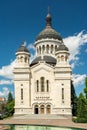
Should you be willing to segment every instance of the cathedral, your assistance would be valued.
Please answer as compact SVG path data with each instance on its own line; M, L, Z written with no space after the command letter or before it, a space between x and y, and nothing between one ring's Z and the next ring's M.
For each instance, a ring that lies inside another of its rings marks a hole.
M18 50L16 52L16 63L13 71L14 75L14 81L15 99L14 116L21 116L23 115L31 117L35 117L35 116L39 117L43 117L56 118L60 116L62 117L63 116L69 118L72 116L71 99L71 88L72 72L71 67L69 63L69 56L70 54L68 48L64 45L63 40L59 33L54 30L52 26L52 18L49 12L46 17L46 26L37 36L34 44L36 51L35 57L31 63L30 62L30 53L29 51L23 43Z

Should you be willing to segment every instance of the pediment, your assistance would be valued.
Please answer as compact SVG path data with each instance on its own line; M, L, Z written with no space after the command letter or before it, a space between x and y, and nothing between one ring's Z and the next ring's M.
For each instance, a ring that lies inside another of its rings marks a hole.
M41 68L37 68L34 72L40 72L38 71L46 72L50 72L50 69L49 69L45 67L39 67Z
M44 72L48 72L52 71L54 67L51 66L51 65L44 63L39 63L32 68L31 69L32 71L36 73L37 72L41 71L43 73Z

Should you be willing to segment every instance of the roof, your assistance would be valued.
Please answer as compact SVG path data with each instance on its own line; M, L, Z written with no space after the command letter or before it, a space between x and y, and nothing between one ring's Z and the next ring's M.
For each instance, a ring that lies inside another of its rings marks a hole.
M36 41L39 40L47 38L53 39L51 38L56 39L63 41L62 40L62 38L59 33L54 30L51 25L51 23L52 19L50 14L48 12L46 19L46 28L41 31L38 35L36 39Z
M47 38L49 38L52 39L50 38L61 40L62 42L62 38L54 29L50 28L45 28L45 29L41 31L38 35L36 39L36 41L39 40Z
M67 47L63 44L60 44L56 51L63 51L61 50L69 51Z
M29 51L24 44L24 42L19 49L18 48L17 52L28 52L29 54Z
M56 64L56 59L54 57L50 56L43 56L43 60L41 56L38 56L40 57L36 57L31 63L30 66L32 66L38 63L40 62L38 61L42 61L42 60L49 64L53 66Z

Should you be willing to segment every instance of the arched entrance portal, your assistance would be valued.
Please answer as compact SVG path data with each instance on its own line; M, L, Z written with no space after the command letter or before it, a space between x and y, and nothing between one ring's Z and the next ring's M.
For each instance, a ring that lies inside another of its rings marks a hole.
M46 113L49 114L51 113L51 106L49 105L47 105L46 109Z
M38 114L38 105L35 105L34 112L36 114Z
M43 105L38 104L40 105L35 105L34 108L34 114L51 114L51 105L48 104L48 105L43 104Z
M40 113L43 114L44 114L44 105L41 105L40 109Z

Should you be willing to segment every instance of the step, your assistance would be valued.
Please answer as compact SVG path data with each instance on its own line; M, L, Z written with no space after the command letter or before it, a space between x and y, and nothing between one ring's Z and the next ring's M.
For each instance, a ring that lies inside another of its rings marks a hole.
M30 114L28 115L14 115L14 119L67 119L67 116L60 115L52 114L48 115L40 114Z

